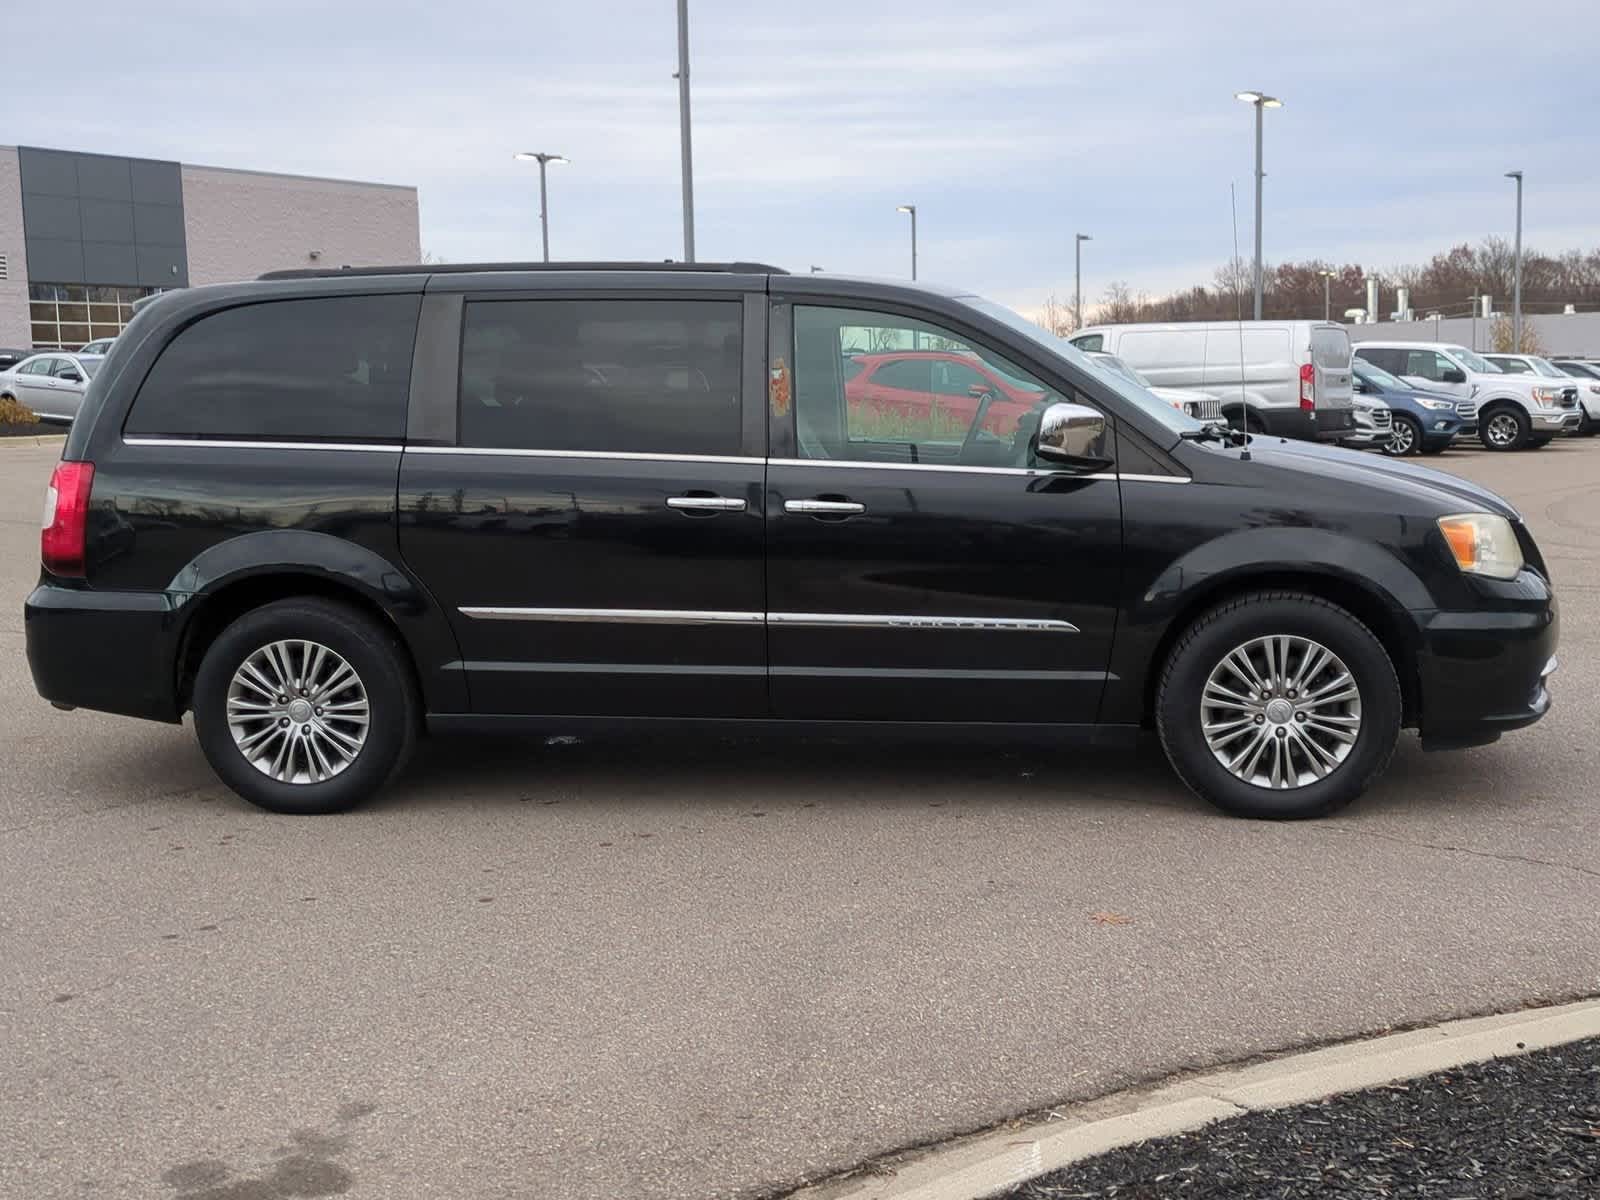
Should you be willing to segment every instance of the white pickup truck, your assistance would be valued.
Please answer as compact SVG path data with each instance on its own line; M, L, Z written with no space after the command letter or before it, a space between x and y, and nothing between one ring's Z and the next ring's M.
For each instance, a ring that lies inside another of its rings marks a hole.
M1479 440L1490 450L1505 451L1542 446L1565 432L1576 431L1581 421L1575 380L1548 380L1535 376L1507 374L1472 350L1451 343L1364 341L1355 344L1354 356L1429 391L1455 397L1459 416L1477 420Z

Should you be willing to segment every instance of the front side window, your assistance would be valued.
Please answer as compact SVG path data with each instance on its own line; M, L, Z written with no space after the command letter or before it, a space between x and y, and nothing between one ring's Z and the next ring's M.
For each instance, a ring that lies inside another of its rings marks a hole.
M742 304L725 300L486 300L466 305L461 359L460 441L467 446L601 453L664 453L709 456L736 456L741 442Z
M935 465L1032 467L1029 443L1045 407L1068 398L1005 359L950 332L906 316L855 309L797 306L794 311L794 399L800 455L805 458ZM836 368L838 363L877 360L876 368L851 375Z
M77 381L83 379L83 372L79 370L77 363L67 358L56 358L53 363L51 374L56 378L71 381Z
M1435 382L1443 382L1444 372L1453 368L1453 364L1441 354L1431 350L1412 350L1407 353L1407 361L1403 374L1419 377Z
M383 295L270 301L228 309L203 317L180 332L162 353L139 390L124 428L129 434L337 441L396 440L404 437L412 353L420 301L417 295Z

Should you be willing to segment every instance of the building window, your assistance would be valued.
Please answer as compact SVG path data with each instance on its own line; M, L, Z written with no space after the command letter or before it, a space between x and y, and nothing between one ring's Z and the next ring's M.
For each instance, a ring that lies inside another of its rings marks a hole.
M163 290L155 288L71 284L29 283L31 338L34 349L74 349L96 339L116 336L131 319L135 301Z

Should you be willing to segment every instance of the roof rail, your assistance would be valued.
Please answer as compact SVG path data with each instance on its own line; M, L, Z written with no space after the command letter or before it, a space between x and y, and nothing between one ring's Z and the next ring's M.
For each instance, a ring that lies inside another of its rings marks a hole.
M610 261L572 262L509 262L430 264L330 268L300 268L269 271L259 276L260 280L277 280L361 276L549 271L615 271L648 272L666 271L747 274L789 274L783 268L755 262L689 263L668 260L659 262L648 261L632 262Z

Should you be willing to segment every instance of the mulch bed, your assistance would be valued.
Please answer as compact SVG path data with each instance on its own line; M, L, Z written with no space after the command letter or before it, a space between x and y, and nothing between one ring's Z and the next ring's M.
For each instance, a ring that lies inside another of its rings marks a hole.
M1011 1200L1322 1200L1401 1198L1420 1200L1592 1200L1600 1195L1600 1038L1545 1051L1455 1069L1432 1076L1272 1112L1247 1114L1189 1133L1117 1150L1041 1177L1003 1194Z

